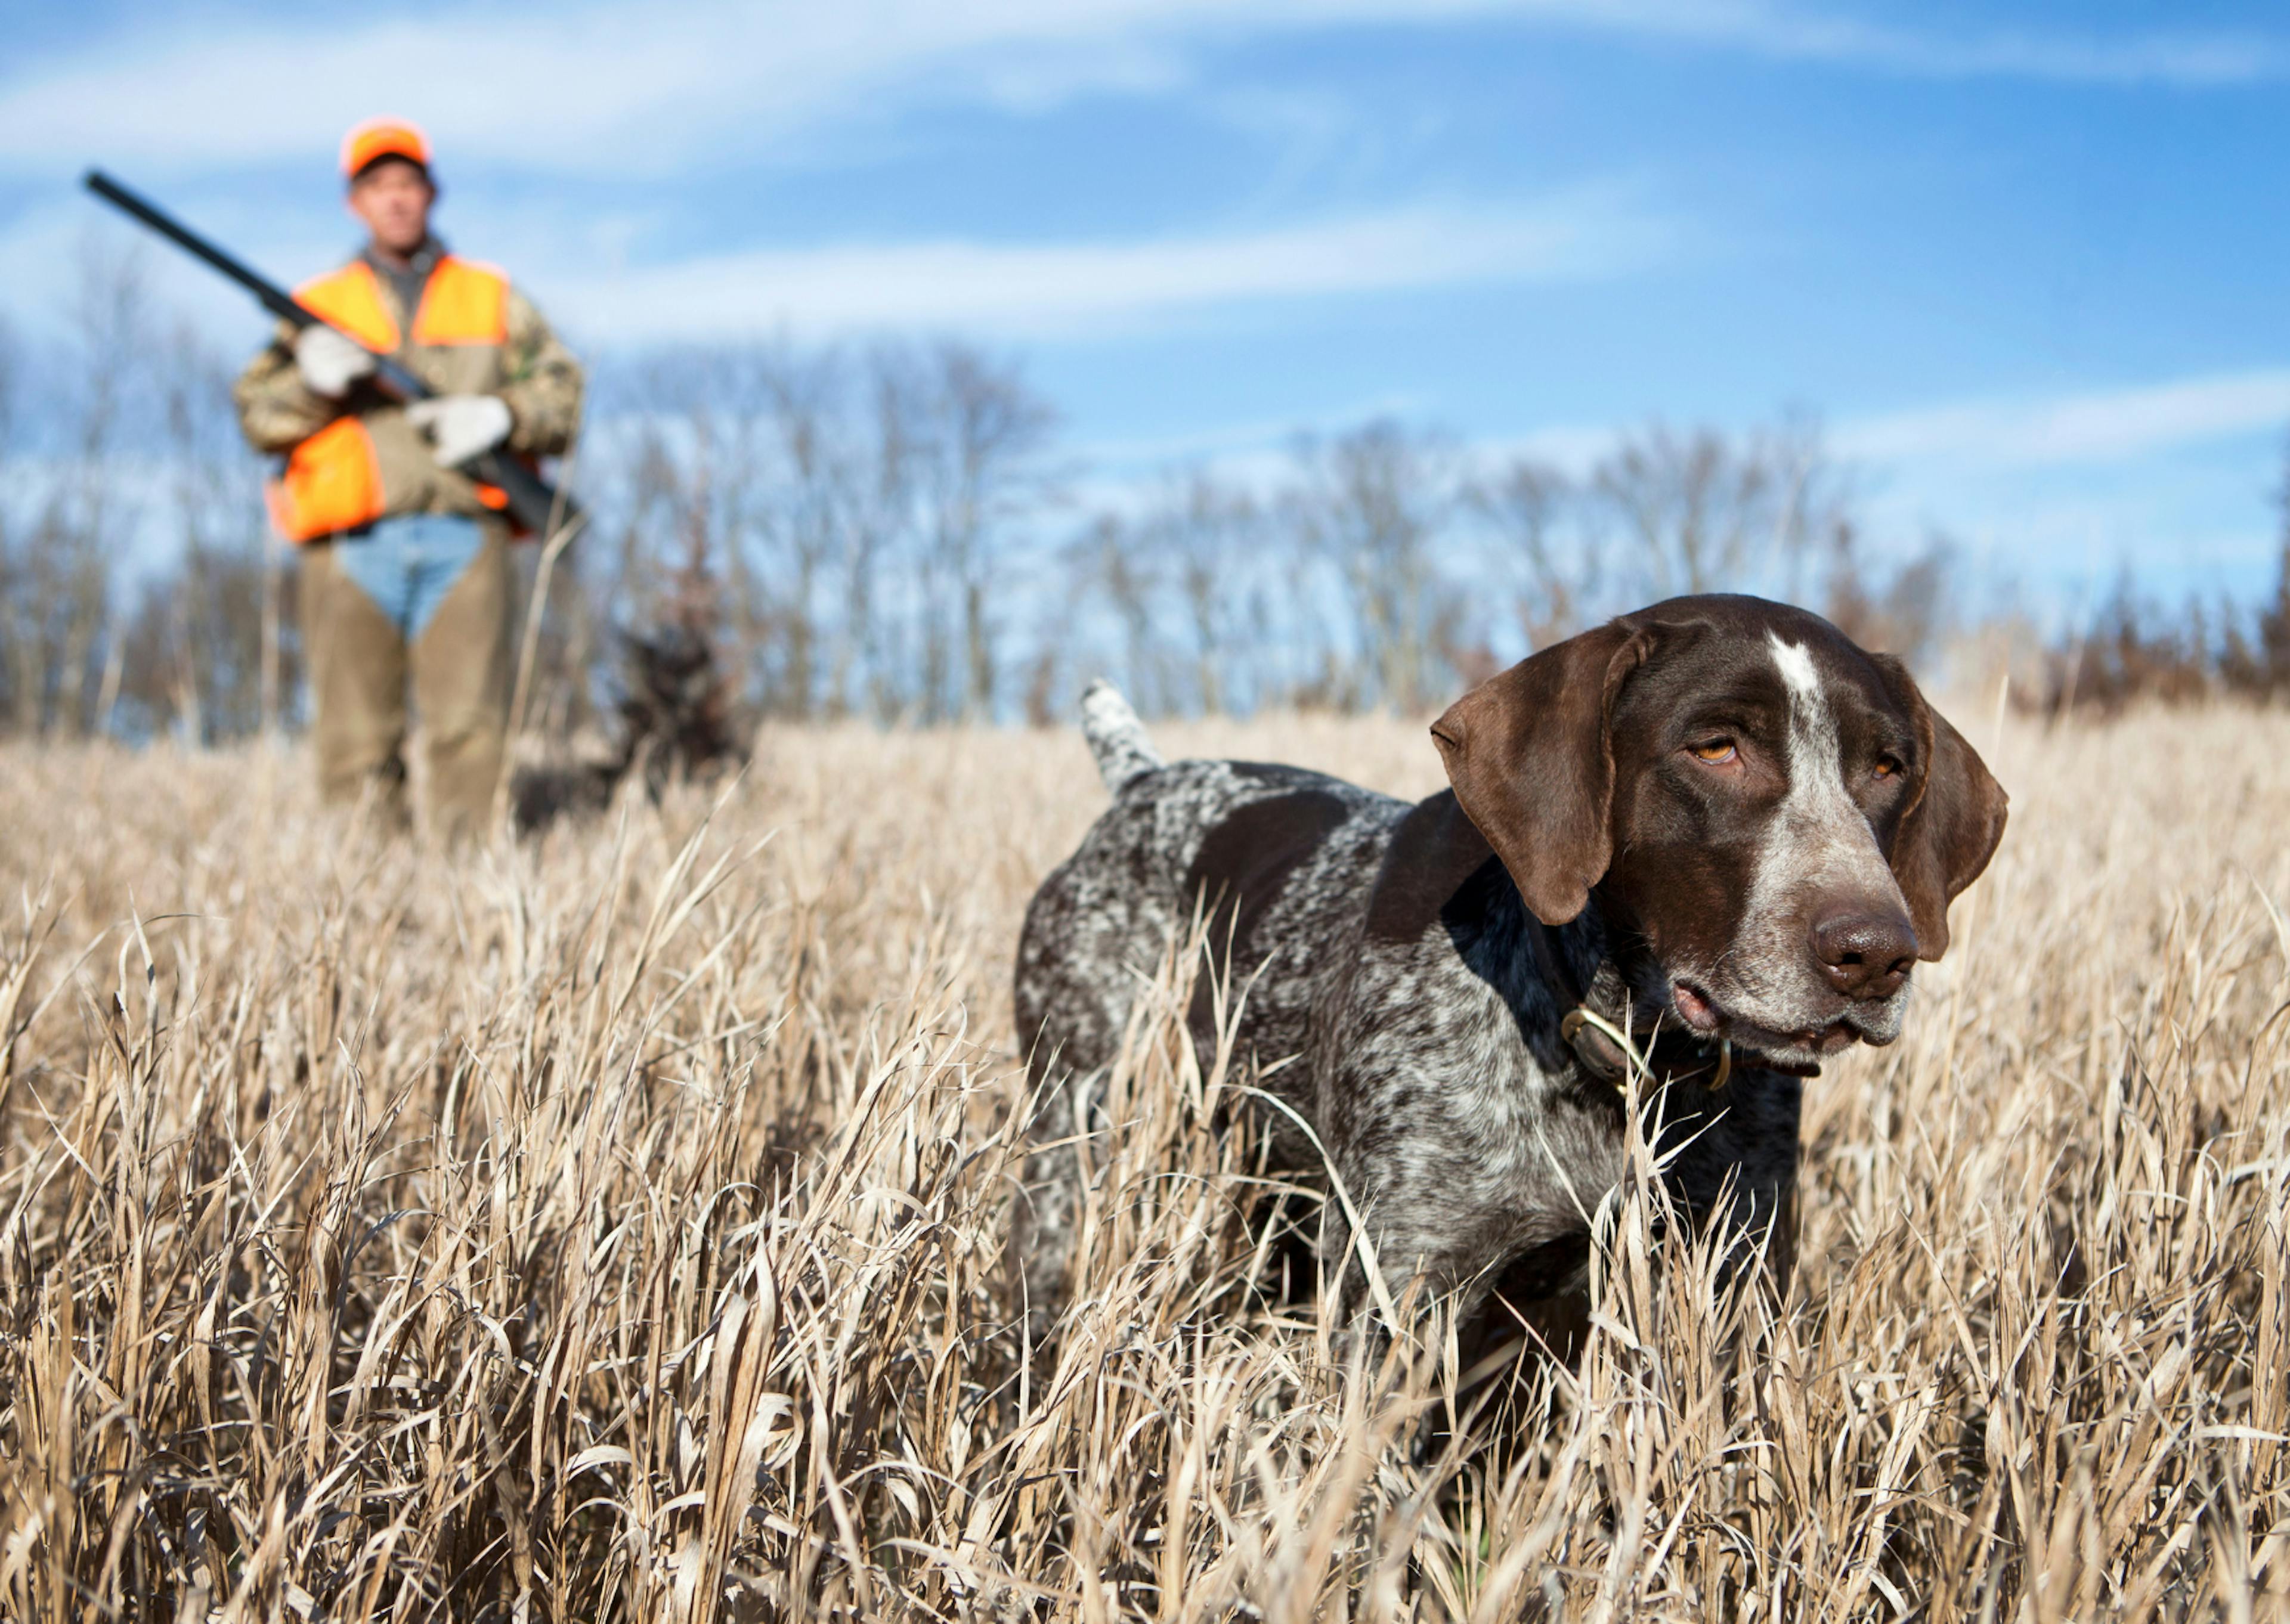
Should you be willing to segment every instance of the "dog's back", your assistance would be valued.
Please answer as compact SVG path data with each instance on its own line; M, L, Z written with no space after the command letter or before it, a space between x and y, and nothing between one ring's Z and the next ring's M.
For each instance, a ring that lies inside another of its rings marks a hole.
M1013 1242L1033 1302L1053 1302L1063 1280L1075 1200L1072 1135L1087 1121L1140 996L1151 986L1165 953L1182 948L1199 922L1211 958L1196 984L1190 1026L1204 1052L1214 1046L1217 988L1244 999L1243 1049L1268 1060L1301 1052L1324 966L1311 963L1312 946L1339 935L1366 899L1359 874L1373 873L1381 845L1407 804L1322 774L1284 765L1221 760L1164 762L1121 696L1101 683L1084 698L1083 731L1114 800L1068 860L1046 877L1029 905L1019 946L1013 988L1017 1033L1038 1101L1029 1136L1041 1148L1031 1159ZM1278 1081L1301 1084L1306 1072L1292 1068ZM1272 1125L1284 1143L1293 1135L1284 1117Z
M1255 1045L1278 1048L1286 1032L1301 1036L1302 964L1280 962L1305 952L1331 921L1317 916L1360 906L1357 886L1315 881L1356 872L1363 852L1405 813L1405 804L1301 768L1235 761L1190 760L1141 767L1117 784L1116 803L1092 828L1072 856L1047 877L1028 908L1013 985L1018 1036L1036 1082L1095 1072L1111 1064L1140 988L1151 981L1162 954L1203 918L1216 976L1231 967L1234 989L1261 980L1267 996L1251 1003L1248 1025Z

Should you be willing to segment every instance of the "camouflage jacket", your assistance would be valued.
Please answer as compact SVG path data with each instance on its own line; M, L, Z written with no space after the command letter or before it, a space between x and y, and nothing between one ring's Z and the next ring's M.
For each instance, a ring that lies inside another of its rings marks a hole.
M492 394L509 404L513 421L507 449L528 455L558 455L568 450L579 428L583 391L582 369L531 302L511 284L504 311L505 343L426 346L411 341L414 314L400 289L415 279L394 275L369 255L383 304L402 339L391 356L438 394ZM357 414L369 432L388 497L389 513L435 512L487 516L492 511L477 499L473 483L458 470L439 468L420 433L406 419L403 406L366 384L356 386L340 402L314 394L302 381L291 347L295 330L283 323L272 342L252 358L232 390L243 432L255 450L282 456L345 412ZM413 262L415 275L424 279L444 251L433 238Z

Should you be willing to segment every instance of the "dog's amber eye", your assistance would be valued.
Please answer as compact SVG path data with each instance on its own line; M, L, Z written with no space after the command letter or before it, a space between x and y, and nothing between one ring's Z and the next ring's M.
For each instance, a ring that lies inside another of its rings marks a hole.
M1904 771L1903 765L1898 759L1889 756L1878 757L1873 770L1875 777L1880 780L1891 780Z
M1721 764L1734 760L1737 754L1735 744L1731 739L1719 738L1705 740L1690 747L1691 751L1699 760L1714 764Z

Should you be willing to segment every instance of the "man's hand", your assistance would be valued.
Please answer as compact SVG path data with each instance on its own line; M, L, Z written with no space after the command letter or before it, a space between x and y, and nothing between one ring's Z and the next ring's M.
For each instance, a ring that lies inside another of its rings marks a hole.
M459 394L416 402L407 407L408 420L429 434L436 460L442 466L453 468L502 443L511 431L514 418L507 403L496 396Z
M313 393L333 401L341 398L357 380L374 373L376 356L346 335L322 322L300 329L292 341L293 356L303 382Z

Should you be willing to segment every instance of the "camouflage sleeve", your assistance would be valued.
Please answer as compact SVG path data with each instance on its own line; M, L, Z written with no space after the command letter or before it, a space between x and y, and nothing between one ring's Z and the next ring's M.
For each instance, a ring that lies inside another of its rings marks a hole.
M508 380L499 395L510 405L515 420L508 443L512 450L527 454L556 455L568 450L579 428L583 393L583 374L578 363L528 300L512 286L508 295L505 366Z
M308 389L302 380L290 347L293 331L282 323L277 337L252 360L234 384L233 396L244 436L258 452L283 454L334 418L340 407Z

